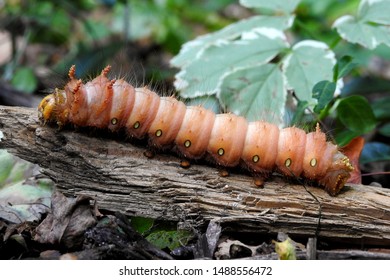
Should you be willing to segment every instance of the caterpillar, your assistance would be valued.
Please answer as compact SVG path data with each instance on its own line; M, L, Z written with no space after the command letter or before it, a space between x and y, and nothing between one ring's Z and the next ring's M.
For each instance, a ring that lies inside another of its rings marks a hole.
M187 106L182 102L173 97L161 97L146 87L136 88L122 79L109 80L107 76L110 66L103 69L100 75L85 84L75 77L76 68L72 65L68 74L70 80L62 90L57 88L40 102L38 109L38 116L42 124L53 122L61 127L70 124L80 127L90 127L105 128L113 132L124 129L129 136L139 139L147 137L150 145L157 149L173 149L181 156L189 160L205 158L212 160L216 165L227 168L241 166L248 170L256 178L266 179L274 170L288 177L303 178L315 182L333 196L337 195L351 176L353 168L348 157L343 154L336 145L326 139L318 124L315 131L307 133L298 127L290 127L279 129L276 125L261 121L249 122L243 117L231 113L217 114L200 106Z

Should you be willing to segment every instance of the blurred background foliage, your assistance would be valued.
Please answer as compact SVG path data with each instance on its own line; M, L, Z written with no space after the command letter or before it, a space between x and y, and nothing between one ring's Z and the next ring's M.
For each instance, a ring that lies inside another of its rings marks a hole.
M77 76L84 78L92 77L107 64L112 64L114 76L122 76L138 84L151 84L153 88L170 93L174 91L173 78L178 69L170 68L170 60L178 54L182 45L200 35L211 33L240 20L258 14L270 14L267 10L249 9L239 5L238 1L228 0L217 1L205 0L192 1L188 0L86 0L76 1L12 0L0 1L0 104L11 105L35 106L47 91L66 82L66 75L70 65L77 64ZM378 122L377 127L365 135L366 143L373 143L363 154L362 162L368 166L367 171L389 171L390 165L383 156L390 153L385 150L390 138L390 48L382 44L372 50L344 41L332 26L336 19L347 14L356 15L360 0L302 0L295 10L295 19L293 25L285 33L290 42L296 42L307 39L323 41L336 53L338 59L346 55L352 57L356 66L344 79L344 86L341 95L346 97L350 95L361 95L367 99ZM368 167L375 161L375 167ZM208 102L211 98L199 101Z
M140 73L142 79L149 80L155 74L160 73L156 79L161 79L171 76L173 72L167 70L168 61L172 55L178 52L182 44L199 34L219 29L234 20L220 12L233 1L229 0L219 1L194 1L180 0L158 1L109 1L95 1L91 0L73 1L10 0L0 2L0 23L2 35L1 40L2 47L1 68L2 79L11 83L14 87L27 93L32 93L41 87L54 86L43 84L49 75L66 75L70 65L77 64L79 76L95 73L108 62L115 65L115 61L120 61L120 74L127 75L129 68L134 70L130 74Z

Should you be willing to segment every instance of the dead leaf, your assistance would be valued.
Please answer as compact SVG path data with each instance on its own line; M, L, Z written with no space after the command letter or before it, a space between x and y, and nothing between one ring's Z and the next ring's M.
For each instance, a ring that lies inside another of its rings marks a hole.
M93 214L90 204L91 197L81 195L74 198L67 198L62 193L55 191L52 196L52 203L51 212L45 219L36 229L34 237L34 240L41 243L46 243L64 246L65 248L70 249L78 247L82 245L85 231L96 223L96 218Z

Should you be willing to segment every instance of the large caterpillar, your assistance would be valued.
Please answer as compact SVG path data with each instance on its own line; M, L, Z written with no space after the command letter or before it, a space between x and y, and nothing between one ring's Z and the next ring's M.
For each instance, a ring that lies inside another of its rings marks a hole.
M68 70L70 80L63 89L56 88L53 93L45 97L38 106L39 118L42 123L55 122L61 127L69 123L82 127L107 128L113 132L123 128L129 136L140 139L147 136L151 145L158 149L174 148L180 155L188 159L210 158L217 165L227 167L243 166L253 174L255 178L265 178L274 171L290 177L303 178L316 182L334 197L341 190L349 178L353 168L348 158L332 143L326 140L326 136L317 125L316 131L308 133L296 127L280 129L275 125L263 121L249 122L244 118L230 113L224 114L216 114L199 106L187 106L173 97L160 97L154 92L145 87L135 88L122 79L108 80L107 75L111 66L106 67L97 78L84 84L75 77L75 65Z

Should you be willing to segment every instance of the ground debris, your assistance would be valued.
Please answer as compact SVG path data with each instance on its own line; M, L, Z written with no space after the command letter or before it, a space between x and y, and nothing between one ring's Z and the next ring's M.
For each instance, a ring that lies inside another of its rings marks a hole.
M86 230L96 224L96 218L91 210L90 201L92 200L90 197L81 195L74 198L68 198L56 190L52 195L52 204L51 211L43 221L36 229L34 237L34 240L40 243L58 245L66 250L70 250L78 248L81 246L84 240L84 234Z

